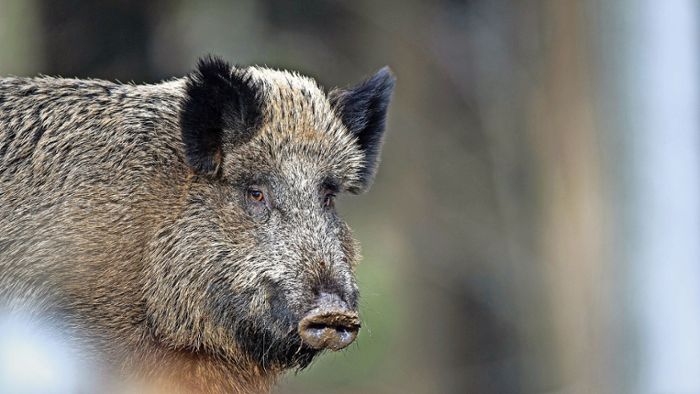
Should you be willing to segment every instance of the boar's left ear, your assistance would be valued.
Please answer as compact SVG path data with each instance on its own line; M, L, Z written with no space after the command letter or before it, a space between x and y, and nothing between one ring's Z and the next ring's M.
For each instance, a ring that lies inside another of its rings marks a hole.
M223 159L223 143L244 143L252 138L259 125L261 117L261 106L259 97L251 85L245 69L235 68L220 58L206 57L200 59L196 70L189 75L187 79L185 96L180 115L183 140L187 162L196 173L204 175L217 175Z
M364 154L364 166L361 172L360 187L350 191L358 193L368 189L375 175L384 134L387 110L395 84L395 78L388 67L384 67L371 77L356 86L346 89L334 90L329 93L329 99L334 109L348 130L356 136L360 148Z

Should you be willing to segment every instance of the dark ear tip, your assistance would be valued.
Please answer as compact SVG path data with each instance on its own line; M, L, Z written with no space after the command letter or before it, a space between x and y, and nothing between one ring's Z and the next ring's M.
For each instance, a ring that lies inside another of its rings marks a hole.
M391 90L394 88L396 81L395 75L389 66L383 66L371 79L373 80L386 89Z
M395 75L392 69L387 65L383 67L376 73L380 75L385 75L389 77L393 80L395 80Z
M223 77L227 77L231 74L233 67L224 59L216 55L208 54L199 58L197 63L195 76L196 78L211 79Z
M207 54L200 57L199 58L197 62L197 66L198 68L205 67L212 65L218 65L225 64L229 63L222 58L222 57L212 54Z

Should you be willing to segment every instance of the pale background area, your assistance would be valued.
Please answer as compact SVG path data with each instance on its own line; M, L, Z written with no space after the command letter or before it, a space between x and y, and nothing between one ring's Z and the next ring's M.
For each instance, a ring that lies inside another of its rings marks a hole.
M694 0L572 0L310 1L136 1L0 0L0 74L94 77L150 83L186 73L201 54L216 53L238 64L262 64L299 70L315 77L327 87L352 83L388 64L398 78L382 163L373 191L363 196L344 198L338 203L362 244L365 258L359 270L364 325L357 343L344 352L322 356L307 370L285 378L276 393L700 393L700 201L698 23L700 8Z

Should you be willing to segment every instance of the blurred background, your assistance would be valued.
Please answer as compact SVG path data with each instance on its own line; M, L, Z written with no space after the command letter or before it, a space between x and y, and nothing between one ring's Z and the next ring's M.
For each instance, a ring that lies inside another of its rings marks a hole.
M326 87L349 85L389 64L398 78L380 171L370 194L342 199L338 204L363 246L364 258L358 273L362 294L363 329L356 345L343 352L321 356L309 369L287 376L275 391L280 394L311 393L700 393L700 197L699 4L693 0L436 0L340 1L334 0L258 1L154 1L0 0L0 75L87 77L144 83L185 75L201 55L213 52L241 65L255 64L294 69L315 77Z

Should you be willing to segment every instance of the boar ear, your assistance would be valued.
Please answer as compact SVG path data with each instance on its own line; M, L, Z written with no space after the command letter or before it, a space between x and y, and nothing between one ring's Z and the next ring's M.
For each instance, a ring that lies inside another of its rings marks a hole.
M212 175L217 174L223 159L223 142L240 143L248 141L255 133L261 118L261 107L259 98L244 69L235 68L220 58L206 57L199 60L197 69L188 76L185 95L180 116L183 142L188 163L197 174Z
M360 174L360 188L352 192L361 192L369 188L375 175L384 134L387 110L395 83L395 78L388 67L384 67L371 77L357 85L346 89L330 91L329 99L334 109L348 130L357 137L357 142L364 155L364 166Z

